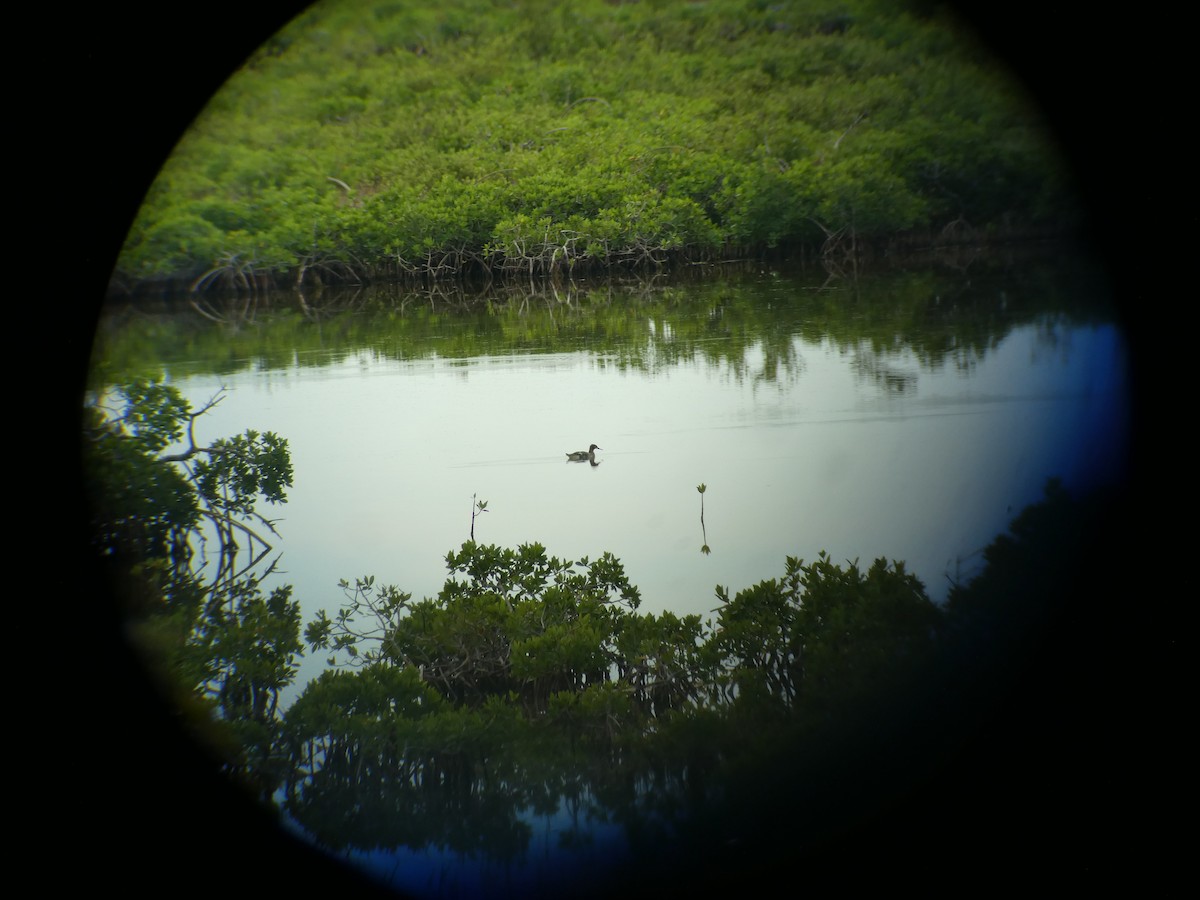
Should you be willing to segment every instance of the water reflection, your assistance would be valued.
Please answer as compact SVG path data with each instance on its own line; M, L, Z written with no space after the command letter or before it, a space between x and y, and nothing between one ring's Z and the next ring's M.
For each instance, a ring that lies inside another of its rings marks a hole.
M1072 295L1070 273L1052 268L988 273L968 281L927 272L818 290L801 275L715 281L645 290L600 289L503 302L497 298L456 309L383 292L320 308L311 296L295 307L286 296L252 309L115 312L103 329L96 371L110 380L136 367L160 367L197 407L224 389L227 399L204 419L216 436L254 428L287 437L297 478L278 527L283 556L273 579L293 586L305 620L340 603L338 581L367 574L416 598L437 598L445 587L447 554L468 539L510 549L535 540L566 561L615 554L657 625L741 608L756 625L767 613L764 579L785 579L785 560L903 560L920 591L944 602L988 562L981 551L1055 476L1073 488L1103 484L1121 473L1127 430L1123 337L1093 298ZM288 810L324 845L367 857L370 848L445 848L434 868L479 852L495 865L520 868L539 832L569 846L618 824L630 850L681 840L717 795L700 775L716 764L694 732L649 762L631 744L580 755L570 731L532 738L494 723L476 735L478 708L389 720L407 697L415 710L438 710L445 700L429 686L453 653L379 673L377 694L364 681L328 680L327 696L380 726L364 733L330 720L293 726L292 747L306 746L306 770L291 769ZM693 697L694 684L642 681L645 702L664 710ZM752 642L738 646L736 616L722 622L724 647L751 671L770 672ZM744 681L724 702L761 689L771 703L800 696L791 675L776 682ZM561 454L594 435L605 450L581 478ZM309 656L283 708L325 670L324 653ZM617 712L566 709L556 714L593 729ZM664 658L666 644L621 658L633 661ZM695 548L695 489L700 495L701 555ZM704 830L704 842L743 837ZM679 727L704 729L703 716ZM463 734L484 744L459 747Z
M510 546L536 538L561 555L578 557L610 549L625 562L652 609L707 612L717 583L738 589L774 573L788 553L810 559L823 548L839 559L904 558L937 598L945 595L951 565L1003 529L1010 512L1036 499L1047 476L1085 482L1111 472L1123 453L1123 350L1118 327L1096 311L1095 297L1069 292L1074 272L1024 268L1019 292L999 273L964 283L928 272L816 291L801 278L745 279L643 292L579 291L568 302L504 303L454 313L381 295L369 309L360 298L316 329L283 299L254 313L255 328L230 331L186 313L114 323L110 354L154 331L153 359L197 406L224 388L228 396L210 419L214 435L254 427L288 437L298 477L280 526L286 541L280 576L294 584L307 613L328 604L338 580L367 572L421 596L433 596L441 586L443 555L468 535L459 510L475 494L491 505L477 538ZM719 490L702 542L718 537L721 551L699 560L682 524L695 514L687 495L700 482ZM580 479L552 461L585 434L608 449L594 479Z

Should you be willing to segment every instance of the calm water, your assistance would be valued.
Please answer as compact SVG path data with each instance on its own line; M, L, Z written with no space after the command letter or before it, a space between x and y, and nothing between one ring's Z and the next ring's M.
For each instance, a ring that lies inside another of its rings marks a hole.
M979 567L977 554L1054 475L1076 487L1116 476L1127 428L1125 350L1119 325L1083 305L1083 315L1056 308L1059 297L1014 297L1004 274L970 281L953 274L893 285L899 302L940 306L948 288L975 311L957 335L942 316L878 327L890 285L880 280L876 300L845 290L817 292L823 277L764 275L736 280L736 304L772 308L770 316L742 315L734 332L687 326L710 321L729 289L707 283L684 288L669 309L656 295L629 315L636 324L593 341L572 337L566 351L505 337L490 342L485 353L449 357L438 351L478 320L440 314L407 349L402 335L358 308L311 325L302 347L265 350L273 316L287 318L287 298L238 327L206 323L190 309L150 318L163 344L159 364L196 407L223 391L224 400L202 419L201 441L254 429L275 431L290 441L296 482L278 516L281 582L293 584L306 616L341 606L340 580L371 574L418 597L436 595L445 578L444 556L469 538L474 498L489 504L475 522L475 539L510 547L535 540L563 559L613 552L642 592L644 612L709 613L717 584L735 591L781 574L788 554L810 560L824 549L836 560L903 559L936 599ZM339 316L367 320L366 337L311 344L311 330L331 334ZM835 336L813 321L832 305L848 311ZM227 348L218 359L196 339L181 344L169 323ZM598 444L597 466L566 462L566 452ZM105 332L118 342L123 329L145 329L147 318L139 315ZM299 687L324 666L317 658L304 662ZM982 305L989 325L981 337L974 322ZM611 316L620 296L590 317ZM532 303L525 317L546 316Z
M274 580L293 585L307 622L319 608L334 613L343 600L338 581L371 574L418 597L436 595L446 576L444 557L469 537L474 500L488 501L474 525L476 540L512 547L535 540L563 559L614 553L643 594L642 611L709 614L717 584L734 592L783 573L785 556L904 560L936 599L980 569L979 551L1055 476L1077 489L1119 478L1128 435L1126 350L1120 327L1106 313L1103 283L1066 266L1009 265L970 274L940 270L829 285L823 273L765 273L660 289L494 299L456 312L434 299L387 291L329 304L319 318L286 295L218 324L189 308L118 311L101 330L101 353L159 367L197 407L223 391L223 401L201 420L200 441L253 429L275 431L290 441L296 483L278 517L280 566ZM478 874L439 854L405 851L364 856L364 862L421 889L432 878L474 879ZM289 701L326 665L321 655L305 661ZM566 452L598 443L597 466L566 462ZM553 816L539 826L547 846L553 845Z

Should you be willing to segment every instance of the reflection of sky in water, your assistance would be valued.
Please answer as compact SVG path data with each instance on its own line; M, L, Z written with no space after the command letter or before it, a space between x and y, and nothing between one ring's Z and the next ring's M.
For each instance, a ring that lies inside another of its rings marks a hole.
M903 349L884 357L796 340L798 367L775 382L754 379L762 363L751 356L745 378L706 362L685 363L650 375L620 369L592 353L399 362L363 355L339 364L227 376L228 397L201 422L200 439L239 433L248 427L275 431L290 441L296 482L280 515L283 581L294 584L307 621L321 607L333 614L343 599L336 582L369 574L420 597L436 595L446 576L443 557L469 537L473 494L489 503L476 522L476 540L510 547L537 540L562 559L614 552L643 594L642 611L709 614L717 583L735 591L783 573L785 555L811 560L824 549L837 561L857 558L864 567L878 556L904 560L938 600L944 597L950 574L970 575L982 549L1023 506L1038 500L1047 477L1057 474L1071 487L1113 472L1125 432L1125 363L1119 335L1113 327L1071 329L1045 325L1018 329L972 365L925 369ZM208 376L179 383L195 405L212 396L220 382ZM565 463L565 452L599 443L599 467ZM318 659L305 662L300 685L320 670ZM703 534L697 484L705 483Z

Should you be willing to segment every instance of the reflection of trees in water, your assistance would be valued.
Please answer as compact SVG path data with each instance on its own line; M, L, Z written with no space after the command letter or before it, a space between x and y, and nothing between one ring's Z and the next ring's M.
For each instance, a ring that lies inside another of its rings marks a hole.
M251 366L267 368L325 364L361 353L406 360L434 357L460 360L491 355L588 351L603 365L623 370L653 372L684 363L716 367L739 381L772 382L797 378L803 367L799 341L830 344L863 359L864 372L884 371L895 353L909 353L920 368L970 370L1014 328L1054 314L1077 320L1096 316L1095 280L1080 277L1059 258L1048 266L1031 259L1018 266L996 259L961 272L948 267L832 278L821 271L763 269L685 278L572 282L439 283L423 290L380 284L192 300L202 309L157 300L114 306L101 327L98 362L120 372L166 363L174 375ZM152 360L141 358L152 346L158 355Z
M729 838L754 829L745 797L762 792L788 746L820 747L891 718L897 709L919 703L944 649L937 636L949 621L902 564L877 561L866 571L821 557L810 565L789 558L784 578L764 581L731 597L723 590L711 630L694 621L638 615L631 610L592 620L587 650L612 663L597 683L584 676L579 657L568 660L573 641L558 626L571 619L555 608L552 578L534 579L532 592L516 573L542 555L465 546L457 563L475 576L400 621L396 633L412 622L420 635L493 632L475 645L500 654L504 679L459 667L455 676L473 686L455 688L445 673L428 680L437 651L403 634L357 672L329 672L312 684L285 716L294 761L286 808L319 841L334 847L359 846L366 835L392 834L400 846L442 845L509 856L517 823L568 806L586 822L618 822L633 845L668 843L712 826ZM513 663L534 620L562 651L556 660L531 669ZM410 824L370 832L372 818L386 814L424 825L418 833ZM485 627L467 598L489 601L490 625ZM796 758L819 770L826 752L809 749ZM548 694L538 681L552 673L560 690ZM463 816L478 844L462 844ZM970 607L969 593L962 592L954 609ZM715 809L728 809L730 815L715 825ZM336 627L317 636L329 646ZM452 813L442 819L432 809L437 806Z
M470 857L480 855L495 863L518 862L529 848L534 821L545 817L554 827L558 845L587 846L597 825L619 824L630 839L674 837L673 821L685 812L698 774L665 757L651 761L633 748L587 742L560 724L533 723L515 718L477 717L436 705L425 719L411 720L390 711L368 726L363 719L363 707L357 704L320 736L309 735L300 745L306 762L290 770L283 808L321 845L335 850L437 846ZM287 739L295 740L307 711L298 704L288 715Z
M447 557L450 574L439 597L420 600L365 579L355 584L337 617L318 616L305 632L306 643L357 664L325 672L282 714L275 701L294 676L301 621L288 587L263 597L257 576L236 566L238 535L249 535L259 500L281 499L292 477L285 441L255 433L167 454L196 419L171 388L144 382L117 392L124 402L108 414L93 406L89 428L89 470L96 488L96 545L133 600L131 629L150 658L174 680L176 695L223 754L226 769L264 799L281 791L283 809L320 844L339 850L437 846L506 863L524 859L537 816L563 818L563 845L583 845L596 824L618 824L636 856L685 845L698 852L758 840L785 809L815 834L834 817L870 812L813 801L812 791L833 769L850 772L846 748L903 747L910 714L928 721L928 706L966 703L964 675L998 672L1050 619L1069 584L1081 528L1095 512L1055 485L984 552L986 568L970 585L956 585L941 609L903 564L786 560L784 575L731 595L720 587L713 620L638 613L639 595L615 557L559 561L535 543L511 550L468 542ZM221 581L201 581L180 545L205 517L223 522Z
M281 777L275 745L279 695L295 678L300 612L288 585L265 595L259 585L274 566L266 563L275 524L259 511L259 503L281 504L293 478L287 442L274 434L251 431L207 444L196 441L197 422L221 397L194 412L173 387L146 378L112 389L96 389L85 408L84 459L89 488L93 545L126 604L131 635L167 691L189 712L223 757L225 769L261 797L269 797Z
M764 581L731 597L722 590L712 627L623 610L591 633L601 654L614 663L605 678L591 684L565 657L538 670L542 676L514 677L513 653L530 621L544 621L545 633L556 633L546 584L518 598L512 568L518 556L491 556L494 567L475 570L478 579L451 592L421 628L442 634L454 620L477 630L480 620L460 617L465 594L493 599L494 645L509 648L509 676L488 695L433 687L408 643L403 656L380 655L356 671L331 671L312 684L284 717L292 756L285 808L321 844L335 848L442 846L504 862L519 861L533 836L528 823L540 816L553 817L564 847L578 847L600 824L618 824L635 860L685 847L723 852L730 843L763 839L768 820L802 794L811 803L791 810L788 824L818 834L840 817L870 814L871 791L840 810L821 785L850 776L851 760L869 760L884 747L909 760L909 716L928 723L931 710L958 709L975 677L997 672L1054 618L1073 563L1071 524L1095 510L1051 484L1043 501L1027 510L985 551L988 567L972 585L956 585L945 608L935 606L903 564L877 561L866 570L822 556L810 564L789 558L783 578ZM534 683L557 666L564 689L546 695ZM920 777L916 766L910 772L856 773L862 780Z
M1044 356L1065 360L1069 357L1072 349L1071 330L1069 323L1058 317L1047 316L1039 319L1035 324L1035 336L1034 349L1035 359Z
M899 396L913 393L918 381L918 374L914 371L905 371L899 368L899 360L890 360L883 355L868 352L856 354L852 367L860 377L877 384L887 396Z

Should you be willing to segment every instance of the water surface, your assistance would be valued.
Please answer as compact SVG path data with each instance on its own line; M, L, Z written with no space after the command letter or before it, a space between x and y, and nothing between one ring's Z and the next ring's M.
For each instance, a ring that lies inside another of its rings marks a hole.
M115 347L154 324L150 356L197 407L219 394L222 402L201 420L201 441L253 429L276 432L290 441L296 483L278 517L280 565L275 580L292 584L306 616L340 606L339 580L371 575L420 597L436 595L445 578L444 556L470 537L508 547L535 540L563 559L614 553L642 593L642 611L709 614L718 584L735 591L782 574L785 557L905 561L935 599L979 569L979 552L1054 476L1077 488L1118 477L1128 435L1126 354L1120 327L1107 313L1101 286L1061 266L994 268L969 274L942 270L830 282L823 273L762 273L648 289L564 289L520 298L463 298L455 305L398 291L328 306L322 316L285 294L216 324L189 307L114 320L102 333ZM597 465L566 462L566 452L598 444ZM297 690L325 664L310 658L302 667ZM471 522L478 499L488 508Z

